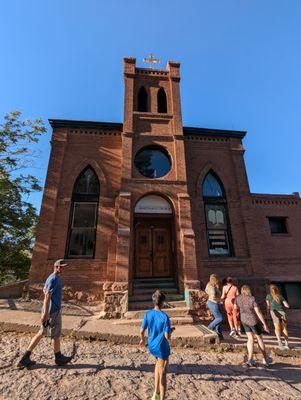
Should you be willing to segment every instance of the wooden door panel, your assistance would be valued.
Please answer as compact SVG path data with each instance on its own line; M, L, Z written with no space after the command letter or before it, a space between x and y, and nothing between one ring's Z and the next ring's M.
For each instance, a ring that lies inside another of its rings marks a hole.
M171 271L171 239L170 230L167 228L154 228L153 231L153 276L156 277L165 276L169 276Z
M146 227L138 227L136 230L136 271L136 277L146 278L147 277L152 277L152 238L151 229Z

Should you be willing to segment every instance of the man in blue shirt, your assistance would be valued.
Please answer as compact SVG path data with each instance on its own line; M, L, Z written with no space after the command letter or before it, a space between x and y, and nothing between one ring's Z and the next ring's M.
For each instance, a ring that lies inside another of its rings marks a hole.
M60 366L64 365L70 362L72 357L68 357L61 354L60 347L60 340L62 324L61 310L62 294L62 284L60 276L64 268L67 264L64 259L59 259L54 264L54 270L52 274L48 276L44 286L44 299L41 320L41 326L39 331L32 340L27 350L18 363L18 368L28 368L34 365L35 361L31 360L30 356L35 347L36 347L43 336L47 335L49 330L52 341L55 357L55 363Z
M165 295L158 290L153 293L152 297L154 308L146 313L142 322L140 331L141 339L140 344L145 346L145 332L148 328L148 347L151 354L156 358L155 375L155 389L152 400L164 400L166 389L166 374L169 355L170 357L170 351L169 340L171 332L170 321L169 316L160 309L164 306ZM158 396L160 391L160 397Z

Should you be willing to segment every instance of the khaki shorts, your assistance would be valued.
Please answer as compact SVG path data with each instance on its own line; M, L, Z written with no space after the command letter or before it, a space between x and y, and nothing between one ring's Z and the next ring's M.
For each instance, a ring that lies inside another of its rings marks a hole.
M42 324L38 333L44 336L50 336L53 340L54 338L58 338L61 336L62 324L62 318L61 311L49 315L49 326L45 328Z
M284 311L275 311L271 310L270 312L271 316L272 319L274 324L281 324L282 320L284 322L286 322L286 315Z

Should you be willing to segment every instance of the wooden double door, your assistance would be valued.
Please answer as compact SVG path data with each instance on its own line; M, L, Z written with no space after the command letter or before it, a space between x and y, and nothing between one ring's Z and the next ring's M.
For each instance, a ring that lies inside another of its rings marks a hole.
M145 219L140 219L135 221L135 277L140 278L163 277L168 277L172 275L172 239L171 220L168 218L147 218Z

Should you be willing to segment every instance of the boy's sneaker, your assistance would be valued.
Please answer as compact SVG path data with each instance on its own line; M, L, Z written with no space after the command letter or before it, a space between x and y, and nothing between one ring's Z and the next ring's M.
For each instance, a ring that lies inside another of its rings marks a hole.
M281 341L278 341L278 345L277 348L281 350L285 349L284 348L284 346Z
M240 337L242 336L242 333L240 329L238 329L237 332L237 336Z
M267 356L266 357L265 359L264 357L262 362L264 366L270 366L272 362L273 361L271 357Z
M69 363L72 359L72 357L70 356L65 356L60 353L56 353L55 356L55 361L56 365L61 366L63 366Z
M29 358L31 357L27 355L23 355L23 356L20 360L17 365L17 368L21 369L28 368L32 367L32 366L36 365L36 361L34 361Z
M234 329L230 331L229 335L233 337L237 336L236 335L236 331Z
M283 346L283 349L287 350L291 349L290 348L287 342L285 342Z

